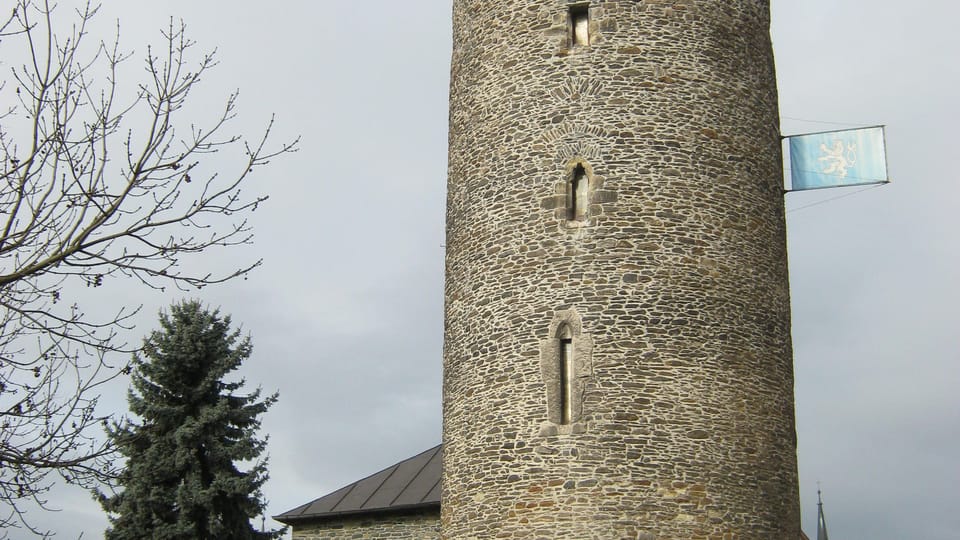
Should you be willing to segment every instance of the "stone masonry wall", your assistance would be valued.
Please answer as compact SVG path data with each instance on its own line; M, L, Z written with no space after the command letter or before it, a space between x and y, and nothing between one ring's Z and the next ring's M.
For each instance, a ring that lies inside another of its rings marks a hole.
M800 536L789 296L776 85L769 32L769 0L454 0L445 294L443 539L794 539ZM564 395L554 385L573 379L573 421L560 423ZM579 45L571 34L571 18L586 15L589 38ZM557 350L576 356L569 374L548 365ZM557 321L575 313L575 332Z
M437 510L405 514L370 514L325 521L318 523L293 526L292 540L436 540L440 536L439 518Z

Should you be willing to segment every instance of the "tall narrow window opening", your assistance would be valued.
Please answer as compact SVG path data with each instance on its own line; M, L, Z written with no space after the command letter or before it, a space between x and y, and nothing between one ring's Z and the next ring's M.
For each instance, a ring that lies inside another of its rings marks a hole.
M568 220L581 220L586 217L587 209L589 204L588 197L588 185L589 181L583 164L577 164L572 173L568 190L569 202Z
M581 317L573 307L555 312L546 336L540 342L540 369L545 392L546 416L545 421L541 426L541 436L572 435L583 433L588 429L585 419L584 407L588 402L587 388L593 377L592 355L593 341L589 333L584 332Z
M572 333L565 323L559 330L559 394L560 424L571 424L573 416L573 395L574 361Z
M570 7L569 17L570 23L570 38L571 46L576 47L584 47L589 45L589 13L588 6L584 4L582 5L575 5Z
M573 375L572 371L573 359L572 339L561 340L560 357L560 396L561 424L567 424L571 423L572 417L572 383Z

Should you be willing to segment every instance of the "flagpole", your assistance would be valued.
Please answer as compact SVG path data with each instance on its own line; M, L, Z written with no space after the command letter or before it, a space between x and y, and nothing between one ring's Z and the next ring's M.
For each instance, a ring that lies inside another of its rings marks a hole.
M781 132L781 138L784 139L809 135L813 135L837 133L848 131L853 131L880 128L886 128L886 124L880 124L876 125L870 125L858 127L853 127L841 128L829 130L800 133L789 135L783 135Z
M880 180L848 184L813 187L795 190L793 189L783 189L784 193L792 193L806 191L813 191L825 189L852 187L857 187L890 184L892 181L888 179L886 180Z

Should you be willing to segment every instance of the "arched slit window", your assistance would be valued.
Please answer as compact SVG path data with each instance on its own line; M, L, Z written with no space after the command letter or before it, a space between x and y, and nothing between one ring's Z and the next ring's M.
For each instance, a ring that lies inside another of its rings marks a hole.
M572 332L567 324L562 324L558 330L559 346L559 382L559 396L560 424L570 424L573 417L573 398L574 358Z
M592 377L592 359L593 342L591 336L583 331L580 315L573 308L561 310L555 313L547 333L540 342L540 365L546 396L546 422L541 433L547 435L583 433L585 428L583 408L586 402L586 390L588 382Z
M589 181L585 167L582 163L578 163L573 170L570 176L568 188L568 219L577 221L585 219L589 204L588 195Z

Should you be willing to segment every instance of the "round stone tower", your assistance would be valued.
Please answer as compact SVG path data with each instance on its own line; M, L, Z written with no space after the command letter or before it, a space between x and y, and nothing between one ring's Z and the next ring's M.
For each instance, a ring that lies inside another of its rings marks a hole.
M454 0L447 231L444 385L442 537L449 539L797 539L799 531L790 315L777 98L766 0Z

